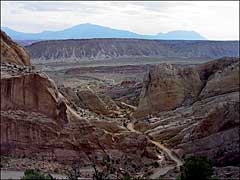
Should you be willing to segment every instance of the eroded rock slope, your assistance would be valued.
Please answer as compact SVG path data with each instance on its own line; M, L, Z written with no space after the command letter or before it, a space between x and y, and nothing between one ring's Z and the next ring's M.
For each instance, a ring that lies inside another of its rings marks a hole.
M131 39L126 39L110 38L108 39L87 39L71 40L73 39L65 40L54 40L38 42L34 43L29 46L26 46L26 48L30 54L30 57L34 60L62 60L66 61L71 60L87 60L97 59L95 60L104 59L126 58L147 57L170 58L217 58L225 56L239 56L239 41L169 41L153 40Z
M30 59L28 54L23 48L13 41L12 41L10 37L6 35L6 33L1 30L0 32L1 38L1 62L5 62L14 63L20 65L30 65Z
M199 154L207 156L217 164L222 166L229 165L235 165L239 164L239 58L224 58L218 60L203 64L189 67L168 65L165 64L154 67L147 75L145 79L141 96L138 108L134 115L138 120L135 126L139 129L155 139L164 143L173 149L178 154L183 157Z

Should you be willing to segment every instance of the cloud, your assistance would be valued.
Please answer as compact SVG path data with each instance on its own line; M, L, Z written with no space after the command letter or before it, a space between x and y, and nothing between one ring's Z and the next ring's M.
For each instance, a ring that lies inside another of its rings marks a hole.
M156 34L160 32L166 32L176 30L193 30L198 32L209 39L217 39L221 40L234 39L239 39L239 2L235 1L207 2L209 1L168 1L85 1L1 1L1 25L9 27L19 31L30 32L39 32L45 30L60 30L82 23L92 23L119 29L123 29L142 34Z
M159 11L163 12L167 12L170 9L176 7L183 7L190 6L192 5L191 1L190 4L188 1L188 3L180 1L181 2L175 1L176 2L171 1L167 2L169 1L147 1L149 2L144 1L136 2L138 1L130 3L132 4L143 8L146 10L154 11L159 12Z

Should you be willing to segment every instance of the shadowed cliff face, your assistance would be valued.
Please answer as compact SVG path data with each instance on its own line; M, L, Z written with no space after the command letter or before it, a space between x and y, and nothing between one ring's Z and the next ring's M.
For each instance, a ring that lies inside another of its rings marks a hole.
M10 37L9 37L2 31L0 31L1 39L1 62L7 62L16 64L21 65L30 65L30 60L29 56L23 48L16 43L12 41Z
M128 132L125 128L121 127L114 123L111 123L95 116L90 112L81 109L77 112L70 107L68 101L58 90L55 84L46 74L36 71L30 66L23 66L30 64L27 53L22 51L21 59L12 55L11 51L15 52L16 45L11 40L7 41L1 39L6 48L5 51L1 51L1 57L5 57L1 60L1 155L17 157L33 157L37 159L47 159L54 160L66 163L78 159L84 163L89 163L88 157L100 159L107 154L116 158L120 158L125 156L136 161L136 164L152 163L156 156L153 149L145 136L140 136L134 133ZM150 158L146 152L153 154Z
M207 156L213 160L217 165L235 165L239 163L239 136L238 132L239 120L239 58L225 58L203 64L190 67L166 65L159 65L150 70L145 79L138 108L134 115L138 120L136 127L156 140L163 142L174 149L179 156L187 156L199 154ZM146 119L147 114L151 114L147 121L140 120L142 118Z

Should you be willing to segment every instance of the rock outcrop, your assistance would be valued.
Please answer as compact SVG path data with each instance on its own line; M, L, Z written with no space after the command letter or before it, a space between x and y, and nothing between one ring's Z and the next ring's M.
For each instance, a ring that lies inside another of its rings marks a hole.
M57 91L57 88L53 81L50 80L47 75L43 73L19 71L19 69L12 66L8 66L9 70L11 70L11 74L5 69L1 74L1 110L16 109L26 111L37 112L42 113L55 120L62 124L67 123L66 112L63 111L67 109L63 96Z
M62 87L59 89L60 91L68 101L68 103L72 108L76 109L80 108L89 110L97 114L101 115L105 115L109 116L114 115L115 112L119 110L119 108L117 104L108 96L104 94L99 94L96 92L91 91L93 90L87 89L86 90L82 89L83 90L75 89L75 90L69 87Z
M143 83L144 85L143 89L141 93L139 105L135 115L140 116L145 115L149 112L155 112L171 110L176 108L184 104L189 104L193 102L197 97L201 88L202 84L201 80L199 75L195 69L190 67L176 67L170 64L161 64L163 65L156 66L152 68L145 78Z
M79 99L83 104L83 108L89 109L89 110L94 112L98 114L101 114L106 115L110 113L110 111L108 109L107 103L106 105L105 102L93 92L90 90L82 90L77 92L77 95Z
M30 59L28 53L20 46L16 43L12 41L10 37L6 35L6 33L2 31L0 31L1 39L1 62L5 62L12 63L20 65L30 65Z
M152 70L149 74L143 88L139 108L135 113L135 117L143 117L144 121L139 119L135 127L146 133L154 139L164 143L173 149L179 155L183 157L194 155L202 155L207 156L214 161L215 165L222 166L239 164L239 73L239 58L226 58L200 65L192 66L190 72L188 67L174 67L167 65L160 65ZM167 95L170 91L172 95L177 94L174 99L167 99ZM146 114L151 114L151 117L145 118ZM175 72L189 72L185 74Z
M216 72L212 73L207 80L206 84L202 90L200 95L199 96L200 99L204 99L205 98L227 93L240 91L239 90L239 62L235 63L229 64L225 64L225 67L222 67L216 70ZM229 62L225 61L228 63L230 63ZM230 61L231 63L231 60L229 60Z

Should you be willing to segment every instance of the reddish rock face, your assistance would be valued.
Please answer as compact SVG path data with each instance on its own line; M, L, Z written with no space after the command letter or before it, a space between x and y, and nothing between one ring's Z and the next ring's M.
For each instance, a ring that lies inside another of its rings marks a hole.
M55 144L63 127L67 125L72 120L77 118L72 114L70 109L65 102L65 98L59 93L53 81L45 74L32 71L25 67L21 66L6 64L2 63L1 66L1 151L3 154L21 156L35 156L36 154L49 153L54 151Z
M42 113L50 117L50 118L57 119L59 114L58 109L61 105L61 102L64 100L58 92L54 83L49 80L46 74L33 73L25 74L20 74L12 76L7 76L3 74L1 78L1 110L16 109L21 109L25 111L38 112Z
M1 62L5 62L12 63L20 65L30 65L30 59L28 53L20 46L16 43L12 41L10 37L6 35L7 34L2 31L0 31L1 39Z

